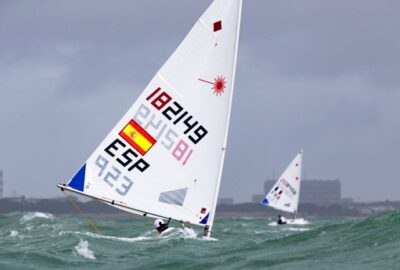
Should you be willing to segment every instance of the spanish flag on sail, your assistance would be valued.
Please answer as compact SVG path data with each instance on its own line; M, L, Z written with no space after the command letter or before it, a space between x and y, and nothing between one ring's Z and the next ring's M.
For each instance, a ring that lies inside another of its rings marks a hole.
M120 131L119 135L123 138L142 155L144 156L149 150L156 142L156 140L145 130L137 123L133 120L129 120L131 121Z

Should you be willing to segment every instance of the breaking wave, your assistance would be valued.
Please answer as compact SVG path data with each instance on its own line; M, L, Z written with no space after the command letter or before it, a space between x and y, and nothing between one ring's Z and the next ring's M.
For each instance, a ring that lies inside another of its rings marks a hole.
M27 213L22 216L20 220L21 223L25 223L32 220L37 219L53 219L54 217L53 215L49 213L38 212L34 212L32 213Z
M75 246L75 250L77 254L83 256L83 257L89 259L94 260L96 259L94 253L90 248L89 250L89 245L88 241L81 240L77 246Z

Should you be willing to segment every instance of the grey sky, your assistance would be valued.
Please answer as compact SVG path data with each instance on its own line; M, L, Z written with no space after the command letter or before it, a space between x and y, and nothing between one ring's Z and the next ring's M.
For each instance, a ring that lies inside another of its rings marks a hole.
M234 197L236 201L249 201L252 194L262 193L264 179L281 173L300 148L304 148L304 178L338 178L342 181L343 195L365 201L386 199L399 200L400 178L396 169L400 161L400 77L398 73L400 69L400 1L284 1L244 0L241 37L239 48L236 86L233 105L229 140L220 197ZM134 101L155 73L167 59L209 4L209 0L85 1L3 1L0 5L0 167L5 173L5 190L8 197L15 189L20 194L36 197L52 197L60 195L55 183L67 181L78 169L116 122Z

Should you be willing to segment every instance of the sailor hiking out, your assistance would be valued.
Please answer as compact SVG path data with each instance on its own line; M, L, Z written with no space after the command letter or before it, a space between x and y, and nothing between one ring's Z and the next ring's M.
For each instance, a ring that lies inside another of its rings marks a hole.
M281 216L283 215L278 215L277 225L278 223L278 225L282 225L287 224L287 222L285 218L286 217Z
M154 223L154 227L157 231L157 232L161 234L164 231L170 227L168 227L170 220L170 218L166 224L162 219L155 219Z

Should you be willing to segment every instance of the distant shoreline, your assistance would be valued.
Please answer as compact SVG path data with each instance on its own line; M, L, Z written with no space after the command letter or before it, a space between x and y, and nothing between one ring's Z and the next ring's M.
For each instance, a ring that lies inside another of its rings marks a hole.
M339 204L335 203L322 205L312 204L299 204L299 216L303 217L308 216L330 216L347 217L368 216L376 214L400 209L400 201L385 201L381 202L359 203L343 203ZM55 214L77 214L77 210L65 198L45 199L27 199L24 197L17 197L15 198L6 198L0 199L0 213L21 212L30 212L34 211L45 212ZM217 217L241 217L245 216L252 217L274 217L279 213L268 207L254 203L244 203L240 204L232 204L228 205L224 204L218 205L216 213ZM90 201L84 202L74 199L74 200L84 214L125 216L130 214L96 201Z

